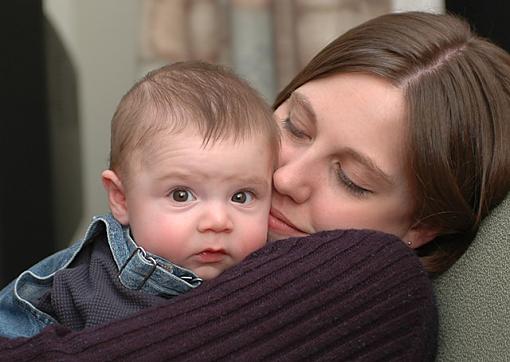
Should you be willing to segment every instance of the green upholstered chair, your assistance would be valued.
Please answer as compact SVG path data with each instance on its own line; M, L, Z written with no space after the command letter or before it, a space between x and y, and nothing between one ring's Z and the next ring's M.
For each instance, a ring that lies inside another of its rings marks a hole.
M440 322L439 333L439 345L437 361L510 361L510 194L484 221L475 240L462 257L451 269L434 282L438 301Z

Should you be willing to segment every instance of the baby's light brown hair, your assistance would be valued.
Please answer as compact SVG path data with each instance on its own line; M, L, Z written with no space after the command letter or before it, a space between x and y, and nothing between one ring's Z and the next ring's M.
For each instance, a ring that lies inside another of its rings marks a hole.
M194 128L203 138L203 146L224 140L240 142L251 137L264 137L276 160L280 144L279 129L272 117L272 111L256 90L226 67L197 61L189 61L170 64L150 72L133 86L122 98L112 119L111 132L110 169L125 177L130 164L135 154L143 154L155 145L151 141L160 134L176 134L185 129Z

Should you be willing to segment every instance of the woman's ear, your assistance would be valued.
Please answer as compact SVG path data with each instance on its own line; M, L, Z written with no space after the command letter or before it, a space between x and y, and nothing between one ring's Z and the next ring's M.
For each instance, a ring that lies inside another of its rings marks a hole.
M124 188L120 179L114 171L110 170L105 170L102 174L102 182L107 194L110 209L113 215L121 224L125 225L129 225L129 219L126 196Z
M420 247L426 244L435 238L439 233L439 229L421 224L411 227L405 235L401 238L408 244L410 248L415 249Z

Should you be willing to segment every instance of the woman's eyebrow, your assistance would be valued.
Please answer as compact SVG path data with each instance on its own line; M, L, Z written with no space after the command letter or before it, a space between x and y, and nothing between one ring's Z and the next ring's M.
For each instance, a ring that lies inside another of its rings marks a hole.
M312 121L315 125L317 122L317 117L315 112L308 98L296 91L291 94L289 101L290 101L291 109L296 108L301 111L304 112L308 120Z
M365 155L360 153L350 147L343 150L342 151L343 154L347 155L357 162L365 166L372 175L380 182L384 184L389 187L393 187L395 184L392 177L390 176L377 166L371 158Z

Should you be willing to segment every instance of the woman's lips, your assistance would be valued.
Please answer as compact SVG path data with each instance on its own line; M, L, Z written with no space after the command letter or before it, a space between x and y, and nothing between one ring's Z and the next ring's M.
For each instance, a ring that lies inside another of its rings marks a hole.
M271 231L279 235L286 236L303 236L308 234L299 229L290 222L282 213L275 209L271 208L269 216L269 220L268 223L270 231Z
M227 255L226 251L222 249L215 250L213 249L206 249L196 254L196 258L201 262L204 263L214 263L221 262Z

